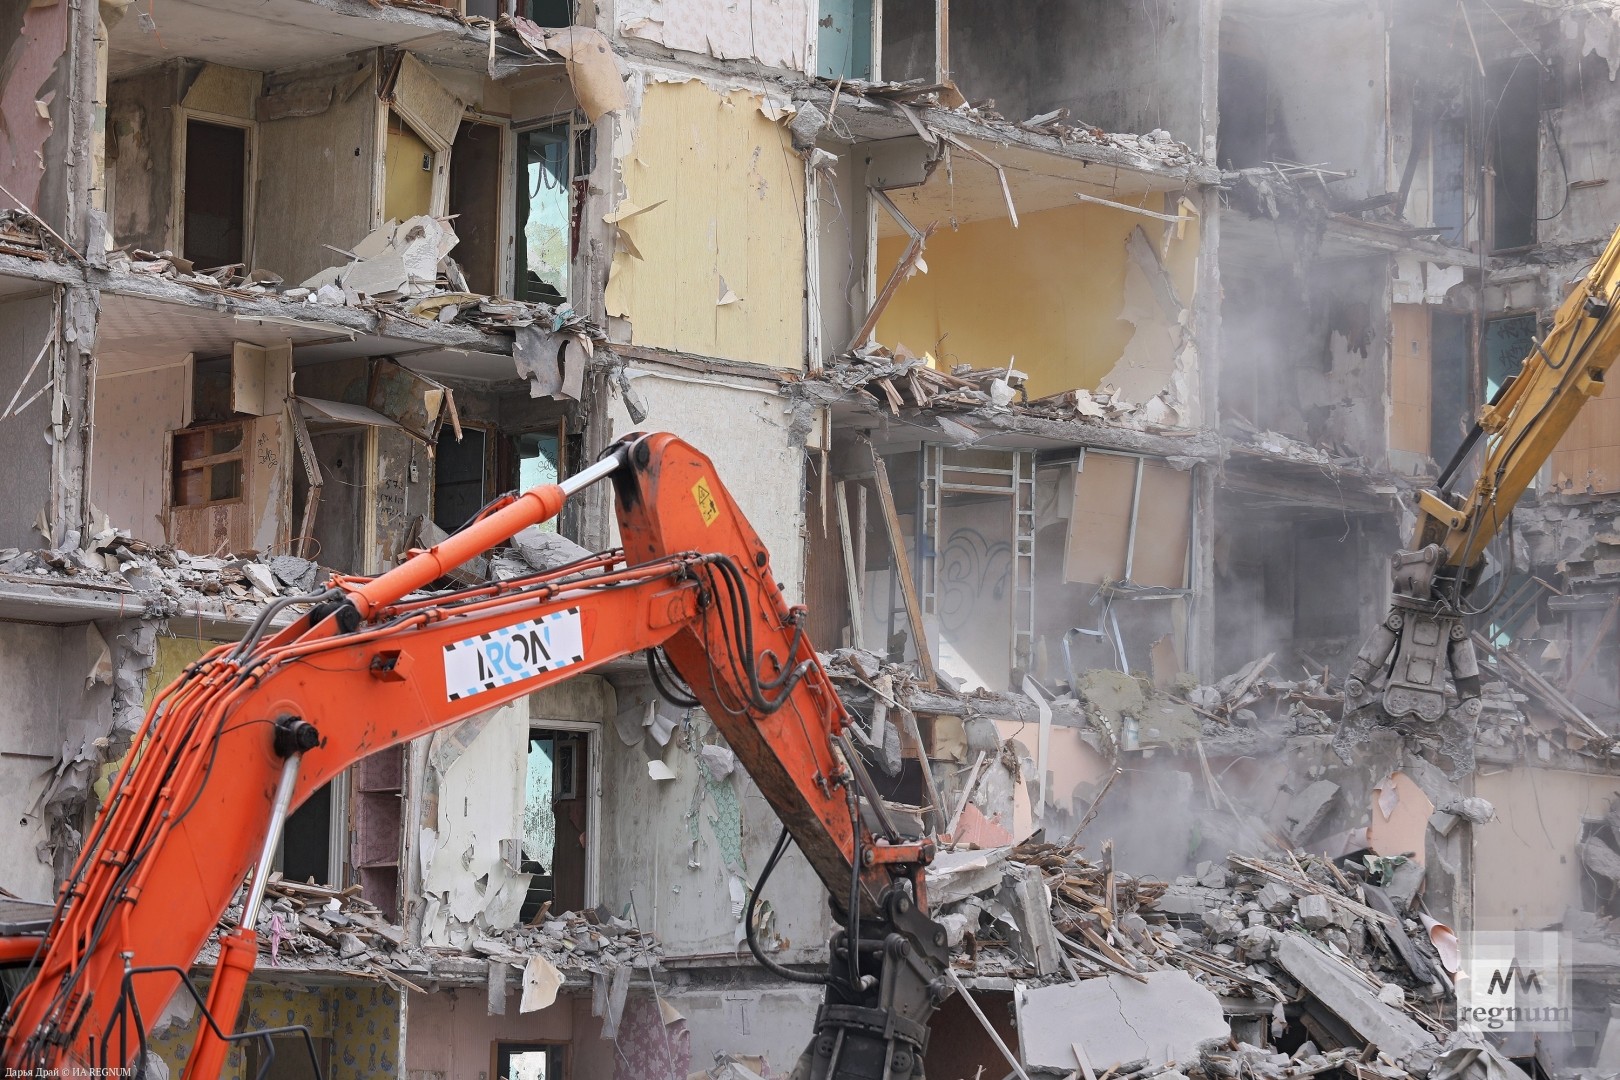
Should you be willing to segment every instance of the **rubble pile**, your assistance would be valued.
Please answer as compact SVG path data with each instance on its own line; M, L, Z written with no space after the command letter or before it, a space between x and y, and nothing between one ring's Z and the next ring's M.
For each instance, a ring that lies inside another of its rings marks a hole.
M1161 1043L1140 1061L1115 1060L1114 1076L1149 1076L1173 1068L1210 1077L1263 1076L1275 1080L1324 1072L1352 1059L1389 1080L1425 1071L1438 1051L1457 963L1456 938L1448 928L1413 908L1412 874L1401 871L1403 860L1333 861L1297 852L1265 859L1233 855L1168 883L1135 878L1114 868L1109 844L1100 863L1086 859L1077 848L1030 842L1011 849L943 852L929 871L929 893L954 945L953 965L964 977L1021 979L1018 1001L1028 1020L1049 1001L1082 1016L1091 996L1127 1010L1125 1029L1132 1029L1130 995L1143 995L1146 1010L1174 1009L1196 1029L1201 1014L1209 1021L1196 1055L1165 1064ZM1111 1064L1100 1035L1085 1044L1098 1073ZM1026 1064L1042 1066L1041 1052L1025 1037Z
M1316 675L1294 680L1281 678L1273 669L1274 653L1259 658L1211 685L1200 685L1186 691L1184 700L1204 718L1204 729L1212 732L1225 728L1281 728L1292 735L1331 729L1342 707L1342 688L1332 682L1331 672L1323 669Z
M194 263L169 250L154 252L137 247L126 247L109 252L108 268L177 281L211 292L248 296L275 295L283 281L280 276L262 269L252 269L241 263L199 270Z
M1055 420L1094 419L1127 426L1152 426L1169 419L1159 397L1145 403L1129 402L1116 388L1105 386L1093 390L1075 389L1035 399L1028 398L1025 374L1012 367L974 368L970 365L955 365L949 373L938 368L933 356L914 357L901 345L892 350L873 341L824 369L820 378L849 394L898 414L902 408L914 407L943 412L969 412L982 409L1016 407L1027 414Z
M661 952L655 940L628 921L599 909L553 915L547 902L529 925L482 932L459 951L408 944L404 928L389 921L383 911L363 898L359 884L340 889L284 880L277 875L268 884L256 925L262 964L269 968L343 970L395 983L406 989L423 990L411 981L412 976L433 975L436 962L448 957L473 957L522 968L538 955L560 972L603 973L622 967L647 967L658 962ZM220 927L234 927L241 916L241 895L221 918ZM214 964L219 948L216 934L199 955L199 964Z
M1232 417L1225 422L1224 431L1231 438L1236 452L1251 452L1275 459L1281 459L1315 465L1370 473L1366 460L1342 445L1314 446L1285 434L1271 430L1262 429L1242 418Z
M61 247L44 223L27 211L15 209L0 209L0 253L35 259L49 258L53 250Z
M242 605L256 606L276 597L309 594L328 576L316 562L289 555L268 555L252 558L229 555L194 555L175 547L150 545L104 523L102 530L82 540L71 530L61 546L35 549L0 548L0 576L57 583L72 583L134 592L140 596L147 614L161 617L208 606L209 601L225 604L228 610L246 610Z
M326 268L297 286L286 286L281 275L241 264L201 269L170 250L155 252L131 246L109 253L108 268L175 281L207 292L242 298L275 298L310 305L334 305L376 311L423 326L454 323L492 330L540 325L553 333L567 331L594 342L606 339L600 330L566 303L556 305L487 296L469 291L460 267L448 254L459 241L448 220L424 215L401 222L390 220L350 249L331 249L348 258L345 264ZM7 241L6 218L0 216L0 251Z
M1055 138L1064 144L1106 147L1137 153L1163 166L1192 165L1199 161L1193 150L1160 128L1144 133L1110 132L1088 122L1073 118L1069 109L1059 108L1019 121L1011 121L997 109L995 99L968 101L953 83L926 83L920 80L900 82L874 82L858 79L822 79L817 80L840 96L848 95L873 101L888 102L909 109L941 109L1005 132L1022 131Z

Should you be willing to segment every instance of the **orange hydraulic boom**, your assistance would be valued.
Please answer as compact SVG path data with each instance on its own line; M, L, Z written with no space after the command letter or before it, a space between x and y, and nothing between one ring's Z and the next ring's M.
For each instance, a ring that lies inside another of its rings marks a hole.
M630 435L580 475L510 498L461 532L375 579L337 578L324 594L271 603L241 643L218 646L157 697L60 893L53 922L36 951L33 974L4 1016L4 1065L60 1074L71 1066L116 1067L142 1062L142 1018L155 1017L185 982L185 974L251 871L240 925L225 935L186 1078L211 1080L218 1075L257 949L254 925L286 813L359 759L644 649L655 679L708 712L829 890L843 928L834 938L825 974L782 969L755 947L755 956L785 977L827 985L809 1056L813 1077L919 1078L929 1016L945 994L945 934L926 914L923 873L932 845L900 837L884 819L863 767L843 736L848 716L803 632L804 610L784 603L768 553L703 455L669 434ZM445 573L529 526L555 517L570 494L607 477L614 483L623 548L549 572L452 592L420 593ZM275 614L300 599L318 602L284 629L271 631Z

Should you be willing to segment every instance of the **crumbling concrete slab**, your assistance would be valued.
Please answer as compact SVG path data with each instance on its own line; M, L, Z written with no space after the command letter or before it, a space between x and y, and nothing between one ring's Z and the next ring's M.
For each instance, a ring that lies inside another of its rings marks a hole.
M1276 961L1320 1005L1360 1037L1398 1061L1418 1051L1433 1051L1436 1046L1436 1039L1406 1014L1380 1001L1353 969L1320 948L1304 935L1288 932L1276 944Z
M1153 1065L1169 1061L1197 1061L1201 1044L1229 1040L1231 1032L1219 999L1181 970L1148 971L1145 984L1120 975L1041 987L1020 987L1014 998L1022 1059L1027 1067L1069 1072L1077 1067L1072 1044L1082 1044L1097 1073L1117 1064L1146 1059Z
M939 853L928 868L926 880L930 904L936 908L970 896L996 889L1001 885L1006 861L1011 849L1004 847L985 850L970 850Z
M1320 829L1340 794L1340 787L1328 780L1318 780L1306 786L1291 799L1285 811L1288 834L1295 843L1305 843Z

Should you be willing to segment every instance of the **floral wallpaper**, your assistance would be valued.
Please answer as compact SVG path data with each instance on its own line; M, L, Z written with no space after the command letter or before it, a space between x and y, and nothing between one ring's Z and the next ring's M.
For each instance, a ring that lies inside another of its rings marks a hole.
M329 1080L352 1080L397 1074L400 1039L400 1003L397 991L368 982L307 989L251 982L247 989L239 1032L294 1025L307 1026L315 1039L330 1039ZM175 1023L151 1039L150 1045L170 1067L172 1076L179 1077L195 1041L197 1021ZM239 1045L230 1052L220 1080L248 1080L245 1048Z

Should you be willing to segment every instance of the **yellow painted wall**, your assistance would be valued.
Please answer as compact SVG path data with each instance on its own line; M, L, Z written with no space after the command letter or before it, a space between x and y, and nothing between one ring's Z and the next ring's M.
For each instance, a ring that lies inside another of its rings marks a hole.
M428 145L407 127L402 131L388 131L386 152L384 219L403 220L430 212L433 174L431 170L421 168L425 154L432 161L432 152Z
M931 351L946 369L961 362L979 368L1003 365L1016 356L1016 368L1028 374L1031 398L1077 388L1095 389L1119 360L1136 329L1121 318L1127 262L1126 242L1133 228L1142 227L1155 245L1162 244L1164 225L1142 216L1091 204L1077 205L1022 215L1019 229L1003 217L968 223L953 231L944 225L931 237L924 254L927 274L916 274L903 284L878 324L876 339L891 348L902 343L916 356ZM1199 232L1195 218L1181 239L1172 242L1168 264L1183 304L1192 303ZM910 241L904 236L880 239L878 247L879 284L884 281ZM1155 196L1143 205L1162 212L1163 203Z
M1494 804L1499 819L1474 829L1474 917L1479 930L1541 929L1560 920L1566 907L1579 905L1583 869L1577 847L1584 818L1602 818L1610 799L1620 792L1620 778L1547 769L1520 768L1509 771L1476 773L1475 793Z
M634 151L622 162L626 202L647 210L618 222L639 258L621 241L616 247L606 293L607 312L630 320L634 344L785 367L801 367L804 354L804 305L803 164L793 152L786 127L762 115L757 97L741 90L719 95L699 81L647 84L636 129ZM719 303L729 289L736 302Z
M350 984L310 991L252 981L245 992L243 1016L235 1029L242 1032L293 1025L304 1025L316 1039L332 1038L329 1080L362 1080L369 1077L398 1075L400 1037L398 993L374 983ZM170 1066L172 1076L180 1076L195 1040L197 1025L195 1018L189 1025L174 1024L150 1045ZM220 1080L247 1080L246 1052L239 1046L230 1052Z

